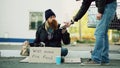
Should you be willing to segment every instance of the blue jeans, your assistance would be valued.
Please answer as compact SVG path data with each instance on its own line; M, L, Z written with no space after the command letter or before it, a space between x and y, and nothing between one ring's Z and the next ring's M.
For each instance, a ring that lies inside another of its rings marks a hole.
M113 19L114 16L116 11L117 3L116 2L112 2L112 3L106 5L104 13L102 16L101 21L100 19L98 24L97 24L95 33L96 41L94 49L92 53L92 58L91 56L92 60L93 60L98 63L100 63L104 62L105 63L109 63L109 43L108 36L107 32L108 34L109 24L110 24L112 19Z
M66 56L68 53L68 49L66 48L61 48L61 56Z

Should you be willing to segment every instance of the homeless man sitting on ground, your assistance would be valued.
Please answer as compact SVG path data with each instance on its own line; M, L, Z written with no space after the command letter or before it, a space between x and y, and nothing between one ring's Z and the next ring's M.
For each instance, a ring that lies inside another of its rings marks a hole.
M45 46L48 47L61 47L61 42L62 40L64 44L69 44L70 42L70 38L69 34L66 29L62 29L58 28L60 27L60 23L59 25L56 20L56 16L54 12L50 9L49 9L45 11L45 16L46 20L42 25L38 27L36 34L36 38L34 42L36 44L39 44L41 42L45 43ZM68 52L68 49L66 48L61 48L61 56L66 56ZM66 27L68 27L67 23L65 26ZM32 46L31 43L30 46ZM36 45L38 46L40 45Z

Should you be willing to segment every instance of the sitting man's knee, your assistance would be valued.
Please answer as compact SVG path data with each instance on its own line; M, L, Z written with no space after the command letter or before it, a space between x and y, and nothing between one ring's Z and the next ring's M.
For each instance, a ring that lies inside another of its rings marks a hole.
M68 49L66 48L61 48L61 56L66 56L68 53Z

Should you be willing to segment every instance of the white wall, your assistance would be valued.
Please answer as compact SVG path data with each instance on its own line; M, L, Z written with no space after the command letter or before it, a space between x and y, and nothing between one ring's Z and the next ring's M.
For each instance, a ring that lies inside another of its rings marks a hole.
M75 5L80 3L78 2L77 2L74 0L0 0L0 39L2 36L2 38L6 37L4 38L34 38L35 36L35 32L37 31L33 30L29 30L29 12L33 11L42 12L40 11L44 12L45 10L50 8L56 13L58 21L61 22L63 22L64 19L67 19L65 18L67 14L69 18L69 14L73 12L76 7L80 7Z
M61 5L62 1L60 0L0 0L0 37L16 38L34 38L35 36L35 32L37 31L33 30L29 30L29 12L34 11L40 11L44 12L45 10L49 8L53 9L53 11L57 14L55 15L59 14L57 15L61 14Z
M63 22L63 20L71 19L71 16L76 9L77 11L80 7L81 1L83 0L76 2L76 0L0 0L0 39L2 36L2 38L6 37L11 38L34 38L35 36L35 32L37 31L33 30L29 30L29 12L35 11L40 12L42 11L43 12L47 9L51 8L56 14L58 22ZM120 3L120 0L116 0L119 1Z

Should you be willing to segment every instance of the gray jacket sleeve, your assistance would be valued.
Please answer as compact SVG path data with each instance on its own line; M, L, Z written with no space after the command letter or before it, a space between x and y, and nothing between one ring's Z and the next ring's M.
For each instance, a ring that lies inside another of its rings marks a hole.
M102 14L104 13L105 6L106 4L106 0L96 0L95 3L96 1L96 5L98 9L98 12Z

